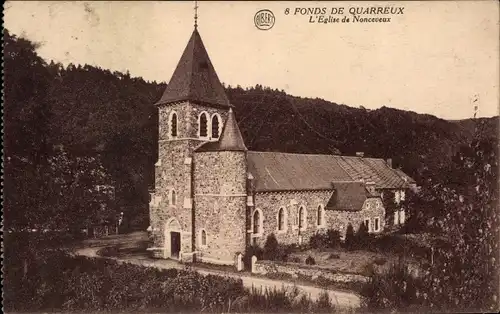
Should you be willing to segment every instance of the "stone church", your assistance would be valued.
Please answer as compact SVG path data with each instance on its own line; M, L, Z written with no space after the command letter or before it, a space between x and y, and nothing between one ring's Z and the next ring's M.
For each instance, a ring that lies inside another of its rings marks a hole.
M345 156L249 151L245 145L229 100L212 64L196 26L166 89L160 100L155 104L159 111L159 157L155 167L155 189L151 191L150 218L153 243L151 249L155 257L176 259L186 262L199 261L234 266L238 254L243 253L248 245L263 245L268 235L274 233L280 244L307 243L313 234L333 228L344 234L349 223L356 229L363 223L374 233L382 231L386 224L382 197L385 191L393 191L397 202L404 199L404 192L415 182L399 170L393 169L389 160L365 158L360 154L356 156ZM394 224L404 223L404 211L395 211Z

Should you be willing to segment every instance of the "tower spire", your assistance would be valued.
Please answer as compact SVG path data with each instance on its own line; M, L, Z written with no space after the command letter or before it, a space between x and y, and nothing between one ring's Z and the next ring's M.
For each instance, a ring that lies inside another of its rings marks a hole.
M195 10L194 21L194 25L195 29L196 29L198 25L197 24L198 15L197 14L198 8L197 1L195 1L195 5L194 10Z

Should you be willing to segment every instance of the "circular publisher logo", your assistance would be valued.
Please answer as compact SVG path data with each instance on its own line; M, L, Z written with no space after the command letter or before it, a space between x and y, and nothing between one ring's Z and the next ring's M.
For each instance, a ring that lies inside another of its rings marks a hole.
M275 17L272 11L271 11L267 9L262 9L264 10L260 10L255 14L254 18L254 22L256 27L261 30L267 30L271 29L274 25L275 21Z

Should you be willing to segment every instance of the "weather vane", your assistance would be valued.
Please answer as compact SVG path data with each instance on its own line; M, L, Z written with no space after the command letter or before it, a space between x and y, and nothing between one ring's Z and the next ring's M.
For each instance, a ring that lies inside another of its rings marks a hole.
M196 29L197 27L197 21L198 17L197 12L198 8L197 1L195 1L195 6L194 8L195 12L194 21L195 19L195 23L194 25Z

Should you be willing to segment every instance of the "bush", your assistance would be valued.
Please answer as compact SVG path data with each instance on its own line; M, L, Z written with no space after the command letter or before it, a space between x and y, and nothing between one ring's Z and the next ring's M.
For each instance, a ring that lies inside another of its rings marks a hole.
M419 295L415 292L422 287L422 283L411 276L404 264L398 263L391 266L387 273L381 274L375 273L363 290L362 293L366 298L368 308L375 311L377 310L388 309L401 310L409 307L411 303L424 305L424 294Z
M295 256L294 256L290 258L289 261L295 263L302 263L302 261L299 257Z
M363 223L361 223L358 230L355 235L354 246L358 249L363 249L369 247L369 238L368 227Z
M353 250L355 247L355 243L354 230L352 224L349 223L347 227L345 241L345 246L347 250Z
M101 249L99 249L96 253L97 255L105 257L115 257L119 255L120 251L118 246L111 246L109 247L105 247Z
M274 234L272 233L268 235L268 236L265 243L263 253L263 258L267 260L277 260L280 255L283 255L279 251L279 245L277 240Z
M245 269L250 270L251 268L251 260L252 256L256 256L258 260L262 260L263 259L264 251L259 246L255 245L247 247L243 256L243 262Z
M384 258L379 257L381 258L376 258L374 261L375 264L380 266L385 264L388 261Z
M332 248L336 248L340 247L341 242L340 238L341 238L340 232L337 230L333 229L329 229L326 234L328 241L328 247Z
M315 259L311 256L310 255L306 258L305 263L308 265L314 265L316 264Z
M328 240L326 235L319 233L317 233L310 237L309 243L310 247L316 249L320 249L327 248L328 246Z
M320 249L333 248L337 248L339 247L341 242L340 239L340 232L331 228L324 233L317 233L315 234L310 238L309 245L312 248Z
M333 253L329 255L328 258L329 259L340 259L340 255L338 254L333 254Z
M274 234L271 233L267 238L264 247L263 254L262 258L266 260L279 261L286 262L290 253L296 250L296 246L290 245L280 245L277 240Z

